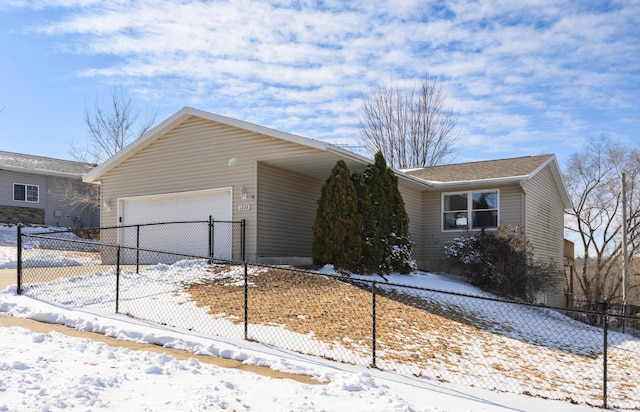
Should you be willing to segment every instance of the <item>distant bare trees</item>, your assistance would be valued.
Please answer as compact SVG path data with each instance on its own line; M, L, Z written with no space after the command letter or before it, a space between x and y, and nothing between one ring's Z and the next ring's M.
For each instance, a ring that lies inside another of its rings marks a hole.
M85 124L89 133L87 141L83 144L72 144L72 156L77 160L92 163L99 163L114 155L130 142L139 137L152 127L155 121L155 115L147 119L140 119L140 110L135 107L131 97L126 94L121 88L113 88L109 104L102 104L96 99L93 110L85 109Z
M72 143L71 148L71 155L75 160L88 163L100 163L114 155L130 142L139 137L151 128L155 121L155 115L145 120L140 120L140 110L135 107L131 97L120 88L113 88L110 100L107 104L102 104L96 99L93 110L85 109L85 116L84 121L88 131L88 139L82 144ZM70 206L80 209L95 208L99 206L100 198L100 186L96 184L88 186L81 183L69 181L68 185L63 189L65 202Z
M577 234L585 254L584 259L577 260L576 272L579 291L583 298L592 302L619 300L622 294L622 225L626 223L628 232L629 248L629 261L640 253L640 149L625 147L613 141L604 134L597 138L591 138L581 152L572 154L568 162L564 179L573 203L573 209L570 211L566 229ZM627 192L627 222L622 222L622 204L621 172L626 172ZM631 273L632 277L639 281L637 274ZM640 304L630 300L629 304Z
M400 169L426 167L439 164L456 154L456 145L463 134L458 122L459 114L447 105L446 96L442 79L425 73L422 77L418 85L399 84L391 81L384 82L363 98L364 103L360 120L360 141L372 154L381 151L390 166Z

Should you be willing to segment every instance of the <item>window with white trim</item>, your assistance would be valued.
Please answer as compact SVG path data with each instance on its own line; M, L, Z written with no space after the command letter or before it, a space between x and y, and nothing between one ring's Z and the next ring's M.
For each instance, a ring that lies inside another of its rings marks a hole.
M14 191L13 201L20 201L31 202L35 203L39 202L39 186L35 185L21 184L14 183L13 187Z
M459 230L490 228L497 228L499 223L498 221L499 211L498 190L486 190L482 191L475 191L451 193L446 193L442 195L442 231Z

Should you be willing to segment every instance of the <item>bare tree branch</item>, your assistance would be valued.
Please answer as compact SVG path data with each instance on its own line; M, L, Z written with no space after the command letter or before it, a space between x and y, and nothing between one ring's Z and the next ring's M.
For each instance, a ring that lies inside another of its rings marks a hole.
M577 234L584 250L584 257L577 272L577 279L582 297L593 302L609 301L617 298L621 295L622 237L622 225L626 223L630 249L630 261L640 252L640 164L640 150L626 148L614 142L604 134L599 137L590 139L582 152L571 155L564 179L573 203L573 208L569 213L570 218L566 229ZM626 222L622 222L621 174L624 170L627 174L627 209L629 213Z
M75 160L88 163L99 163L114 155L130 142L141 136L150 129L155 121L155 115L145 120L140 120L140 111L136 109L132 100L122 89L113 87L110 101L103 105L96 99L93 110L86 108L84 121L88 131L87 141L82 144L72 143L71 148L71 155ZM80 188L70 180L65 190L65 201L71 206L81 209L98 207L100 198L100 185L95 185L91 188Z
M85 124L89 133L87 142L80 145L72 144L72 155L76 160L93 163L99 163L114 155L130 142L141 136L152 127L155 121L155 115L145 120L140 120L140 110L136 109L131 98L120 88L113 88L110 103L102 105L96 98L93 110L85 109Z
M433 77L425 72L418 87L405 84L401 85L388 81L381 84L367 95L363 96L363 106L360 122L360 141L372 154L381 151L390 166L401 169L433 166L441 163L455 155L455 147L462 135L458 122L459 114L446 105L446 96L441 78Z

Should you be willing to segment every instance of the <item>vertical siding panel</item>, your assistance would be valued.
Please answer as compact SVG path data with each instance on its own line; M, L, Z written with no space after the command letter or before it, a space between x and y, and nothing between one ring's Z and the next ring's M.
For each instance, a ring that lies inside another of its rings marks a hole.
M442 242L453 237L442 233L440 216L441 212L441 191L425 191L422 196L423 206L422 212L423 216L423 233L422 240L424 260L424 270L437 271L442 270Z

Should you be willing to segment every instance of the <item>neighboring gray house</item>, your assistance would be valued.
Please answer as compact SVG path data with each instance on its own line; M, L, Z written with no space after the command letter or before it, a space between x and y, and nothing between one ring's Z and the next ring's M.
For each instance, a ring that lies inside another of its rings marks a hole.
M95 227L99 225L99 208L85 208L74 206L72 198L91 190L95 190L94 186L82 182L82 176L91 170L96 165L72 161L0 151L0 223L16 224L21 223L75 228L80 227Z
M101 226L107 226L182 220L206 220L210 214L217 220L246 220L246 258L251 261L274 263L310 262L313 224L321 187L338 160L344 160L352 171L363 171L371 160L330 144L186 107L169 118L84 176L85 182L100 183L102 187ZM552 259L558 263L557 280L542 299L553 305L563 305L563 224L564 212L570 205L555 156L539 156L455 165L396 173L410 222L410 233L415 244L414 255L420 269L436 271L448 269L442 254L442 243L465 230L477 230L481 225L489 230L503 224L523 225L539 258ZM194 235L177 233L166 241L166 248L175 247L177 238L187 238ZM229 250L227 256L237 257L237 250Z

